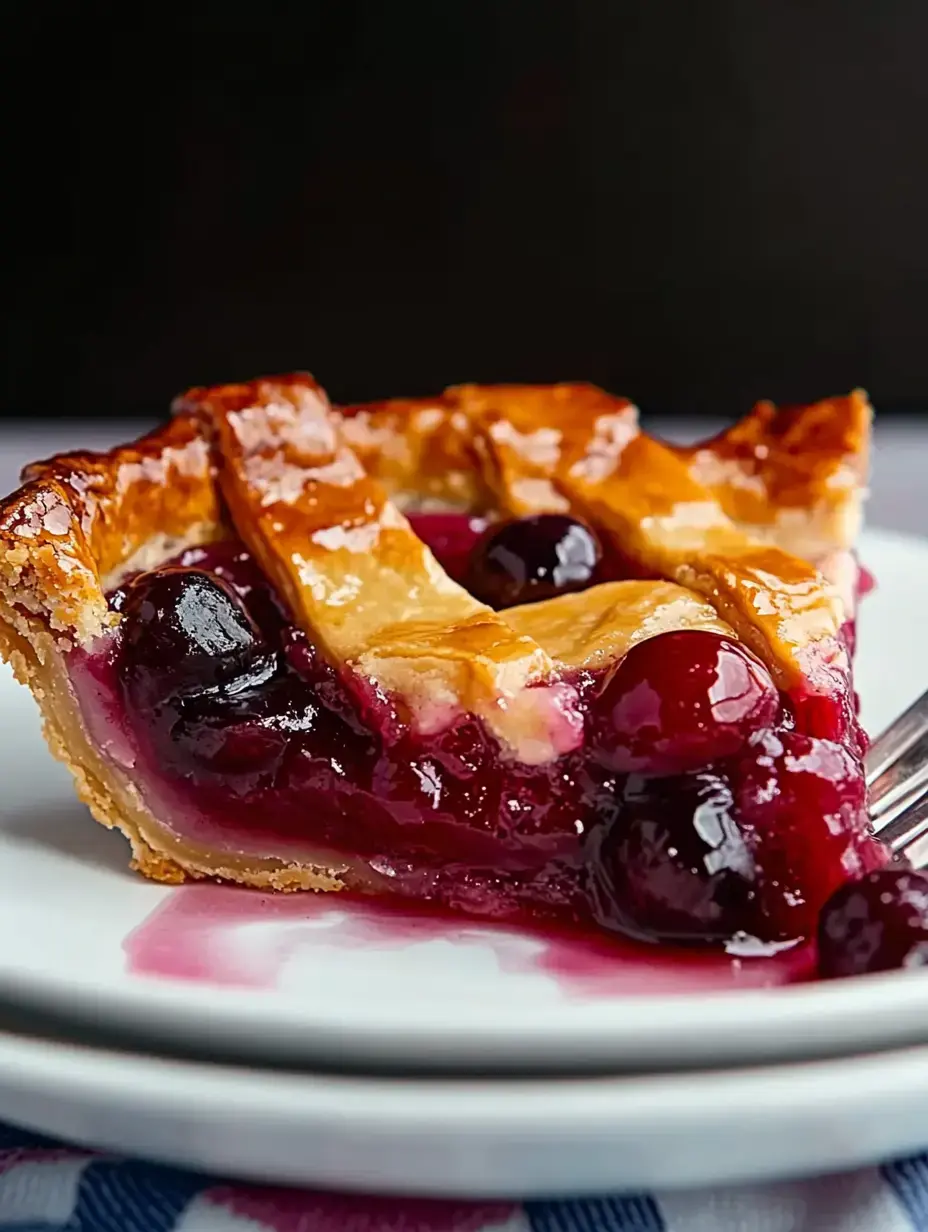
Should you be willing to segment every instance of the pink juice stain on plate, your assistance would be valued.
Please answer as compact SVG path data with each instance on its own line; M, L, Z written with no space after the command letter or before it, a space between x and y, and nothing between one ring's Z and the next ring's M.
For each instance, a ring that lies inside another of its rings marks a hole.
M401 950L438 940L462 947L477 946L492 952L500 969L507 974L544 974L554 980L567 997L673 994L778 986L812 979L815 965L814 947L800 946L779 952L737 957L714 951L686 950L637 943L607 936L534 927L496 927L422 908L371 902L339 894L338 899L312 894L270 895L228 886L196 885L176 889L124 942L128 970L134 975L197 982L215 986L270 990L279 986L285 966L297 957L311 961L312 951Z

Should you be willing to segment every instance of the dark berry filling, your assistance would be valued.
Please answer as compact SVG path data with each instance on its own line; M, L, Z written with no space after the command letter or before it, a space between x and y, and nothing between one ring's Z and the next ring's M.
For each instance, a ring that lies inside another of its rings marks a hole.
M543 514L502 523L491 527L474 547L467 576L467 587L477 598L497 609L543 600L587 588L597 580L597 571L602 558L602 549L598 539L590 528L576 519L561 514Z
M824 977L846 976L928 965L928 877L905 867L887 867L867 874L838 888L822 909L818 927L819 973Z
M794 730L794 708L782 700L765 667L738 642L702 630L667 633L637 645L611 674L582 673L572 683L586 717L583 746L543 766L529 766L507 759L479 720L468 716L435 735L420 737L373 706L355 682L335 670L290 619L254 562L238 543L227 542L187 551L165 567L129 580L110 600L124 614L115 645L86 668L96 690L120 698L136 748L121 755L147 772L183 820L185 837L286 858L304 846L365 860L386 890L497 919L530 914L660 942L725 945L743 937L782 943L813 935L821 905L844 882L882 864L882 851L867 833L862 765L846 746ZM496 607L550 596L615 576L592 533L580 523L555 515L506 524L482 538L482 524L457 514L416 516L416 529L453 576L481 581Z
M603 836L589 882L594 913L602 925L657 941L729 941L740 936L772 942L813 936L822 904L847 878L882 865L886 856L868 832L864 785L859 763L841 746L782 729L757 732L737 756L700 771L673 778L629 776L615 793L613 823Z
M230 842L258 837L348 851L374 862L398 884L404 871L418 894L424 881L430 893L482 913L505 914L529 900L544 912L548 903L572 916L581 899L576 868L582 862L575 819L590 815L595 776L579 755L569 755L548 766L533 767L507 763L481 723L469 718L434 736L421 738L401 729L387 740L366 715L366 699L353 694L300 630L287 623L256 566L238 544L220 544L183 554L172 566L131 580L113 599L124 615L121 643L110 666L114 688L120 689L146 760L202 818L215 818ZM216 634L220 665L204 666L198 688L194 683L203 641L199 627L158 601L169 593L181 613L199 604L241 635L232 649ZM170 656L161 652L170 632Z

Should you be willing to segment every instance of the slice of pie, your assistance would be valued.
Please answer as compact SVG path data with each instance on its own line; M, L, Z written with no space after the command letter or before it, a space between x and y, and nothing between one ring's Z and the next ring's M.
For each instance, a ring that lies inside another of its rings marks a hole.
M641 432L633 405L589 385L460 387L433 399L334 409L309 375L189 391L166 428L106 455L66 455L31 467L0 513L0 647L42 708L48 740L97 820L126 834L137 870L165 883L208 877L279 890L341 890L409 897L500 920L534 915L666 942L788 941L810 935L820 905L840 883L883 862L866 829L866 802L850 663L858 571L853 553L866 473L871 410L863 393L784 411L764 403L731 431L691 449L673 448Z

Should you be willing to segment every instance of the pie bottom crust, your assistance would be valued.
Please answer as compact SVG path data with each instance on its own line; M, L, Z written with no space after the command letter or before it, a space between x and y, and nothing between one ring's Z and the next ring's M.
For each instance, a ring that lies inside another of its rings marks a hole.
M46 740L53 755L70 769L78 796L101 825L122 832L132 845L132 868L158 882L177 885L189 879L219 879L273 891L372 889L381 879L367 864L338 856L290 863L276 858L249 857L240 861L224 856L220 862L200 845L183 842L155 820L134 783L106 761L91 741L84 726L58 646L50 633L33 634L32 645L5 623L0 623L0 654L10 663L17 680L31 689L40 708Z

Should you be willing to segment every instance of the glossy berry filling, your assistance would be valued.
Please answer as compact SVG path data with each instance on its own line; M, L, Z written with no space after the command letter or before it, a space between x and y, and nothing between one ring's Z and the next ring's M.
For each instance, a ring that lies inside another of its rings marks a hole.
M730 770L736 812L760 870L760 909L767 933L781 936L814 936L819 910L831 893L846 881L885 864L885 849L870 836L865 785L859 760L847 748L837 743L788 730L757 732Z
M151 808L180 839L224 852L282 859L323 852L331 864L362 862L376 890L435 902L459 911L503 919L536 916L661 942L724 946L744 937L779 943L813 935L821 906L839 886L883 863L882 850L868 835L860 759L844 745L794 730L793 707L784 704L764 666L742 646L714 633L690 631L664 634L636 646L611 674L583 674L574 682L585 712L583 746L543 766L530 766L508 760L479 720L468 716L428 738L383 725L351 678L336 672L292 621L252 559L239 543L226 542L186 551L167 566L129 580L110 600L123 616L115 642L95 656L74 658L73 675L91 724L105 725L111 755L144 782ZM430 515L414 519L416 530L456 577L470 577L486 563L483 525L464 516ZM587 544L579 554L588 581L605 579L598 549ZM550 574L530 585L560 585L564 578ZM564 584L582 585L579 567ZM564 543L556 534L540 544ZM498 592L502 604L516 591Z
M242 691L250 682L262 683L273 671L273 658L256 623L231 586L216 575L195 570L170 567L144 575L126 592L121 607L125 623L121 657L127 690L141 708L148 701L157 706L167 695L208 696L223 689Z
M627 777L615 799L615 822L605 836L591 874L591 897L598 920L605 926L657 940L729 941L743 936L778 942L814 935L820 909L831 893L849 878L880 866L886 856L868 832L864 785L859 764L843 747L783 729L758 731L738 755L701 771L672 778Z

